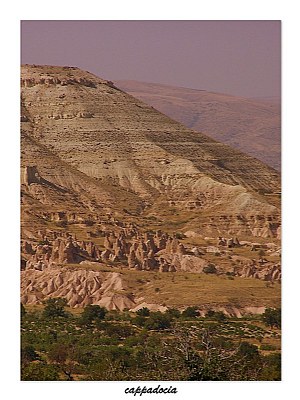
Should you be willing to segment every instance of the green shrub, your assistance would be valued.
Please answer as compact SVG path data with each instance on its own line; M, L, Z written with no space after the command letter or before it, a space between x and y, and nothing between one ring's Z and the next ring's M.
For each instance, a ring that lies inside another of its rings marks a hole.
M108 324L105 330L105 333L110 337L116 337L119 339L123 339L133 335L135 332L135 330L130 326L122 324L110 324L112 323Z
M45 306L42 316L46 318L67 317L68 315L65 310L65 308L67 304L67 300L63 298L50 298L43 303Z
M177 309L175 308L171 308L166 310L166 314L171 316L173 318L179 318L181 316L181 312Z
M169 315L164 314L158 311L159 312L152 312L150 315L149 319L147 319L145 323L145 327L146 329L155 330L162 330L170 328L172 319Z
M225 314L221 311L216 311L210 310L206 313L206 317L209 318L213 319L219 322L223 322L226 321L227 318Z
M107 310L103 307L98 306L100 305L89 305L84 308L84 309L81 315L80 322L81 324L85 325L89 325L93 322L104 319L107 312Z
M196 306L189 306L191 307L187 307L181 314L183 318L195 318L199 316L200 315L199 311L198 311Z
M277 309L267 308L262 316L262 320L267 326L280 328L281 326L281 309L279 308Z
M257 346L247 342L243 342L240 344L239 353L239 354L247 358L252 359L259 356L258 348Z
M150 310L146 307L144 307L140 309L135 313L140 316L145 316L145 317L150 315Z
M280 381L281 379L281 357L280 353L276 353L265 356L263 359L264 361L264 368L263 368L259 377L259 380L268 381Z
M68 348L65 343L56 343L52 345L50 351L49 349L48 356L49 360L60 364L66 363L65 362L68 356Z
M132 319L132 323L135 325L140 326L138 327L142 327L144 326L146 321L146 317L138 315L136 317Z
M24 381L54 381L59 380L59 370L57 366L45 364L46 363L31 363L27 366L21 368L21 380Z
M207 274L215 274L217 271L216 267L214 266L216 265L209 263L211 264L206 265L208 266L203 267L203 272Z
M28 345L21 349L21 360L22 364L25 363L23 364L29 363L33 361L40 360L40 358L38 354L36 352L33 346L29 345Z

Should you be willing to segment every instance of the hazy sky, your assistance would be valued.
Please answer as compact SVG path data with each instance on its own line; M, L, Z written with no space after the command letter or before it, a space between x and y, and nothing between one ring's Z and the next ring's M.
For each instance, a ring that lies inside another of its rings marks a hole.
M76 66L89 71L105 79L112 80L128 79L149 82L154 82L250 97L271 96L280 96L280 48L281 44L280 33L280 21L124 21L108 21L21 21L21 63Z

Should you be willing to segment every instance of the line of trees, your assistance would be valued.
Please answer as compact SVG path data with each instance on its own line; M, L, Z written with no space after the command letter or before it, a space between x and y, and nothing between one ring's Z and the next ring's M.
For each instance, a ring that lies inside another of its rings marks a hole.
M266 356L262 355L257 346L246 341L234 340L230 337L221 335L211 326L206 328L192 323L199 315L196 308L189 307L181 313L176 309L169 309L166 313L152 312L146 308L139 310L134 318L130 313L108 312L105 308L95 305L86 306L80 315L74 316L65 310L66 303L56 299L50 299L45 302L43 312L26 312L25 308L21 306L22 322L22 337L21 370L22 380L150 380L280 380L280 354L276 353ZM224 316L212 312L209 318L217 321ZM264 318L271 313L267 309ZM226 319L226 325L231 320Z

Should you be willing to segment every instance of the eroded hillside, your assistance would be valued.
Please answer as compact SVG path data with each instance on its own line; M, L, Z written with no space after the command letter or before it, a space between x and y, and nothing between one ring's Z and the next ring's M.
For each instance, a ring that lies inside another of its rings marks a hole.
M186 127L122 91L109 82L74 67L30 66L25 64L22 68L21 86L22 194L22 265L24 282L22 295L25 302L39 301L56 293L69 293L70 289L63 278L50 270L59 266L74 264L81 270L83 262L90 262L109 267L112 272L114 267L141 271L205 273L203 269L213 264L216 276L230 274L239 278L251 277L273 282L280 280L280 267L278 263L280 228L280 186L279 173L257 160ZM73 285L69 305L104 303L105 292L101 289L95 299L89 300L87 294L95 276L79 273L75 280L81 282L79 291ZM40 283L49 280L55 279L53 289ZM125 309L133 298L126 294ZM113 287L109 296L121 295ZM219 258L218 262L211 258L211 254ZM62 287L57 287L57 282L61 282ZM106 279L101 275L100 283ZM231 262L233 256L239 257Z
M210 92L206 90L198 90L159 84L134 81L117 81L116 84L123 90L190 128L208 135L216 140L231 146L257 158L276 169L280 170L281 159L280 130L280 99L264 98L251 99L219 93Z

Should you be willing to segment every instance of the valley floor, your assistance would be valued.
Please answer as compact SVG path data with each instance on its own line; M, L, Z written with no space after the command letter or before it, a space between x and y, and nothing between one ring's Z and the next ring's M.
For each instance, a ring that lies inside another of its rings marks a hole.
M222 312L211 312L204 318L198 315L195 308L189 307L181 313L175 309L169 309L166 313L150 312L146 307L136 313L111 311L106 311L98 306L89 306L84 309L69 309L65 311L63 307L54 307L49 302L44 306L22 307L22 322L21 326L22 352L21 380L87 380L91 381L146 380L180 380L184 381L195 380L231 380L280 380L280 359L281 333L279 327L271 327L260 316L244 317L239 319L226 317Z

